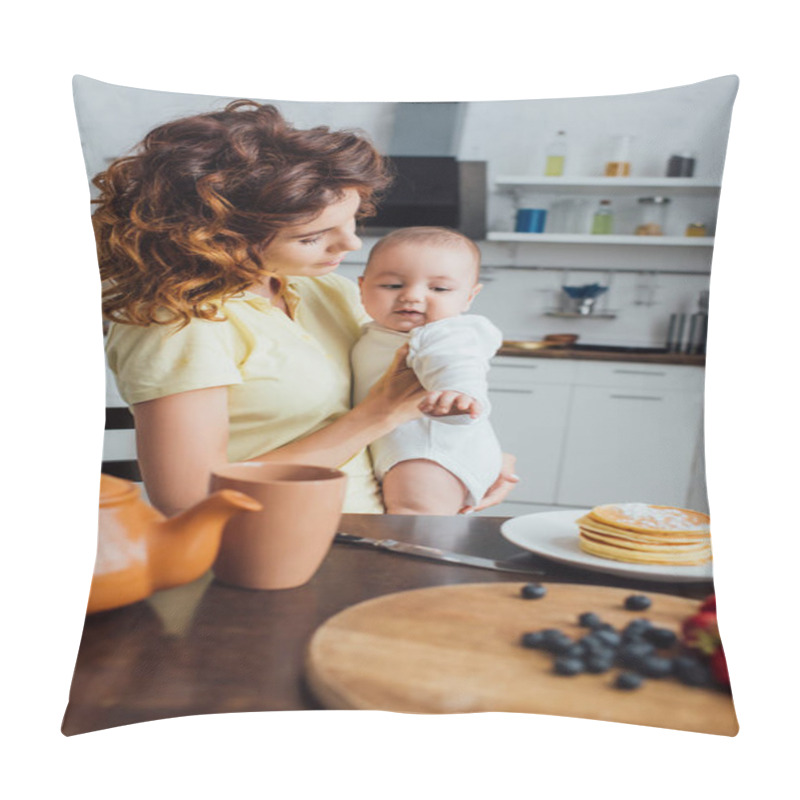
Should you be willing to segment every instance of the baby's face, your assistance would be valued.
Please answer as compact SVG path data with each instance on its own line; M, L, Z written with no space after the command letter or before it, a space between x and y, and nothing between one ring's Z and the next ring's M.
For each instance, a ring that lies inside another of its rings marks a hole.
M362 301L369 315L379 324L389 329L405 332L428 323L458 315L468 309L473 299L482 288L477 282L477 269L473 258L466 248L430 243L401 242L385 248L372 260L364 275L359 279Z

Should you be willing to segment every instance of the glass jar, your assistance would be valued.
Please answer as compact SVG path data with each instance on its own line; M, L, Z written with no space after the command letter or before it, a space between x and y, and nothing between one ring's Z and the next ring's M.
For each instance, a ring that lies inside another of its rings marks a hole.
M667 207L670 201L668 197L649 197L638 199L640 210L640 221L635 231L636 235L662 236L664 233Z
M594 215L591 230L591 234L603 234L605 235L613 233L613 211L611 201L607 199L603 199L599 203Z
M706 225L701 222L690 222L687 226L685 233L686 237L704 237L708 235Z
M614 144L611 158L606 164L604 173L606 177L626 177L630 175L631 169L631 159L630 154L633 137L629 135L616 137Z

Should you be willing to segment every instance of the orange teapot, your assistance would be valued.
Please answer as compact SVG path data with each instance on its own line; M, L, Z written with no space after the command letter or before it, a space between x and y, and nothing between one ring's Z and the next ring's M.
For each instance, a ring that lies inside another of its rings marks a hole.
M132 482L102 474L100 492L98 549L87 608L89 614L119 607L144 599L157 590L174 587L197 579L210 568L217 555L225 523L238 510L261 510L259 502L238 491L224 490L216 492L183 513L168 519L142 499L139 487Z

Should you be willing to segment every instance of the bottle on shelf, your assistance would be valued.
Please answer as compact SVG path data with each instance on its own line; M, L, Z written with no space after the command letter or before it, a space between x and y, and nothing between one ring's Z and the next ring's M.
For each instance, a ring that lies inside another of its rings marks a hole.
M654 197L639 198L638 202L640 209L640 222L635 231L635 235L643 235L660 236L664 235L667 205L671 202L669 198L658 196Z
M605 177L626 177L630 175L631 167L630 153L633 137L629 135L615 137L611 160L606 163L605 172Z
M683 151L671 156L668 161L666 173L666 177L693 177L695 168L696 160L694 152Z
M691 316L688 339L685 350L689 354L705 354L707 347L708 315L709 301L709 292L707 290L700 292L698 300L698 311Z
M591 234L613 234L613 211L611 201L607 199L602 199L599 203L593 217L591 229Z
M670 316L666 342L666 348L669 353L681 353L683 348L684 330L686 322L686 314L682 313L672 313Z
M552 140L547 144L544 175L550 177L563 176L565 164L567 147L566 131L560 130Z

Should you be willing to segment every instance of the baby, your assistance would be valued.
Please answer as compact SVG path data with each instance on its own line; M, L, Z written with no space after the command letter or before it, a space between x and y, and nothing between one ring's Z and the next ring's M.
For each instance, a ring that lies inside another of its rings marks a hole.
M482 288L478 282L481 253L472 241L456 231L434 227L414 227L394 231L374 245L360 283L362 302L373 321L364 326L363 335L353 348L354 402L359 403L387 368L399 346L409 342L408 363L428 393L420 407L426 416L403 424L370 446L375 474L381 482L387 514L450 515L477 504L501 472L501 449L488 419L489 408L486 376L490 360L502 343L501 332L483 316L462 315Z

